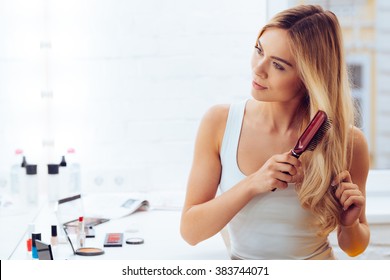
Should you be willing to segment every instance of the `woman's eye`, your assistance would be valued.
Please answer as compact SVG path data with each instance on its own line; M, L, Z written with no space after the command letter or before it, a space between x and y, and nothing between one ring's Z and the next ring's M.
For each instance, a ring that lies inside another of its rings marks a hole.
M285 70L285 68L279 64L275 62L273 62L274 67L279 70Z
M255 48L258 54L262 55L263 54L263 50L258 46L255 46Z

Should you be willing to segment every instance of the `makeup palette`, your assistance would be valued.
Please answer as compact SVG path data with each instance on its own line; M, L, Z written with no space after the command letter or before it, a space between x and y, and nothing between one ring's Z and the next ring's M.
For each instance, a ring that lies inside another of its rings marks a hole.
M100 248L90 247L82 247L75 250L72 242L68 234L66 227L64 227L64 231L71 246L72 250L75 255L86 256L96 256L104 254L104 250Z

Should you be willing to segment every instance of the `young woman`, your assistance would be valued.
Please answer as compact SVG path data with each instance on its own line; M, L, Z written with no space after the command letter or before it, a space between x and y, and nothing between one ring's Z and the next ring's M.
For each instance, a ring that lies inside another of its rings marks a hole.
M323 10L320 6L302 5L280 12L262 29L256 41L251 65L253 76L251 99L236 104L214 106L205 115L201 123L195 145L193 164L188 181L187 192L181 223L181 234L188 243L194 245L216 234L227 226L231 247L232 259L335 259L334 254L328 240L328 234L336 228L339 246L350 256L357 256L365 250L368 244L370 233L365 214L365 187L369 166L368 146L362 132L354 126L354 111L349 87L340 26L336 17L332 12ZM332 125L314 151L307 151L298 159L290 154L301 133L318 110L326 111Z

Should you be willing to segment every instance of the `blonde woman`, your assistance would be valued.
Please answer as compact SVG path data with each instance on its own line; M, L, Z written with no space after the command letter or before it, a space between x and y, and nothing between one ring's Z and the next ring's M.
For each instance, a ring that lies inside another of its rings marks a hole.
M369 166L369 157L367 144L362 132L354 126L354 112L349 88L340 27L336 17L331 11L324 11L320 6L302 5L284 11L275 16L261 31L257 38L251 63L253 78L251 92L252 98L236 104L214 106L205 114L199 128L195 146L193 164L188 181L187 193L181 219L181 234L188 243L194 245L216 234L227 226L231 247L231 259L335 259L333 252L328 240L328 234L337 228L338 246L350 256L357 256L365 250L369 242L370 233L365 214L365 187ZM314 151L307 151L298 159L289 154L306 125L318 110L325 111L332 123L324 138Z

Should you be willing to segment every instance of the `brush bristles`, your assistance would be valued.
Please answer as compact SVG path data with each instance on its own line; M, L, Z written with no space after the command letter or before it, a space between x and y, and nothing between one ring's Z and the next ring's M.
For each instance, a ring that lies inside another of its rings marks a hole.
M306 150L313 151L322 140L324 137L327 131L330 129L331 125L331 121L328 119L326 119L326 120L321 126L318 131L315 135L311 140Z

